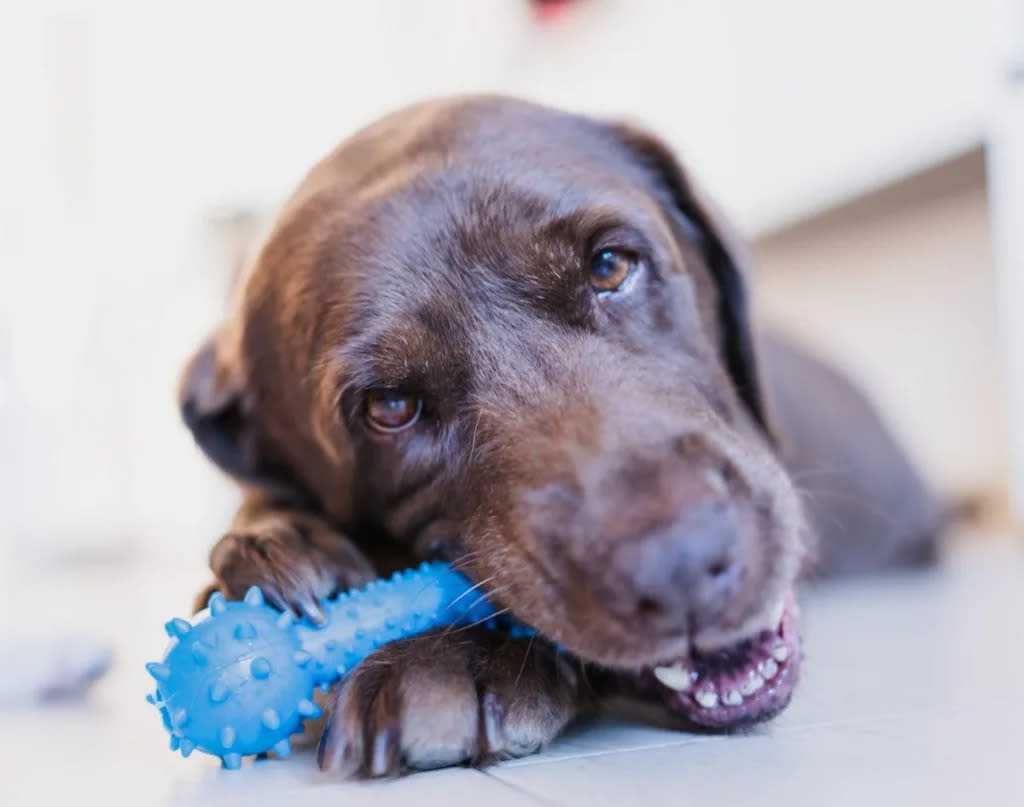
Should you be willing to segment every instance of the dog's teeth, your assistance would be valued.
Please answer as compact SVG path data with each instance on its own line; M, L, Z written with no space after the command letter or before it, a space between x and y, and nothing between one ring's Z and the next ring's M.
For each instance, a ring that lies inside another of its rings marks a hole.
M775 646L772 650L772 655L776 661L783 662L787 660L790 654L789 647L781 643Z
M676 664L671 666L655 667L653 672L655 676L662 684L671 689L679 691L685 691L689 689L691 685L691 677L690 670L681 664Z
M766 680L774 678L778 671L778 666L774 659L767 659L758 664L758 670L761 676Z
M770 614L770 624L773 629L778 627L781 624L785 609L785 604L781 599L773 608Z
M696 701L701 707L710 709L717 705L719 699L717 694L714 690L708 689L702 689L696 693L694 697Z
M734 706L742 703L743 697L739 691L733 688L725 693L722 698L722 702L727 705Z
M759 675L754 672L747 681L742 684L740 688L743 695L747 696L751 695L761 689L764 685L764 679Z
M703 471L704 479L711 491L719 495L725 495L728 491L728 485L722 472L716 469L708 468Z

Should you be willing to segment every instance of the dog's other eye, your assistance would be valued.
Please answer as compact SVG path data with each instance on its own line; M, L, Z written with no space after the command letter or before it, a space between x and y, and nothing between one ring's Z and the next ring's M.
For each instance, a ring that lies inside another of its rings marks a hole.
M390 433L400 431L414 424L421 414L423 405L422 399L392 390L370 390L365 399L365 418L370 427L379 432Z
M615 292L619 289L635 269L637 262L637 257L632 253L624 250L614 249L604 249L594 254L591 260L590 269L590 282L593 288L600 294Z

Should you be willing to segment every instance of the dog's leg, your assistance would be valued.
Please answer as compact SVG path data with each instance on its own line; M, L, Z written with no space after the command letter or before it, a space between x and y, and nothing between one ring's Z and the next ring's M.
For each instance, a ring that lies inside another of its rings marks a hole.
M251 585L259 585L270 604L307 616L315 622L322 621L324 615L318 603L322 599L343 590L364 585L375 577L373 566L352 541L338 532L322 518L310 512L276 505L260 497L251 497L240 509L228 533L213 547L209 563L217 581L202 594L196 604L197 609L204 607L210 592L218 589L231 599L240 599Z
M499 632L481 627L442 630L390 644L368 657L334 690L317 757L321 768L347 778L394 775L406 769L425 769L465 763L479 764L531 754L550 742L591 700L580 667L542 640L510 639Z

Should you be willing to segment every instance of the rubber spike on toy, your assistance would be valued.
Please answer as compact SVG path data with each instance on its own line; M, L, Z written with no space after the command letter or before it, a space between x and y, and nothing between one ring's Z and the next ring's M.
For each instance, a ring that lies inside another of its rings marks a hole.
M145 696L147 702L155 706L157 704L157 700L155 694L149 693Z
M293 659L298 667L305 667L312 659L311 654L306 651L300 650L293 653Z
M165 631L170 638L176 638L180 639L184 636L191 630L191 626L189 622L181 618L175 618L165 623Z
M304 718L318 718L322 713L321 709L314 703L311 700L303 699L298 702L297 707L298 714Z
M171 718L172 725L179 728L186 725L188 723L189 717L188 711L184 708L178 708L173 714Z
M220 741L224 750L230 750L234 744L236 739L236 731L232 726L228 725L222 728L220 732Z
M280 726L281 722L280 717L276 710L272 708L268 708L261 714L261 722L263 726L272 731L277 730Z
M237 770L241 764L241 755L233 752L222 755L222 761L223 767L229 770Z
M248 589L244 597L244 601L248 606L257 607L264 605L264 597L260 588L254 585Z
M181 740L181 753L183 758L189 757L195 748L196 746L194 742L186 738Z
M195 662L200 665L204 664L208 661L209 653L208 647L202 643L197 641L192 644L191 649L191 654Z
M146 669L153 678L159 682L165 682L169 680L171 676L171 670L167 665L157 662L151 662L146 664Z
M287 611L283 611L277 618L276 622L277 626L283 629L286 629L292 625L294 621L292 614Z
M287 737L275 743L272 747L274 752L281 758L286 758L290 756L291 752L291 746Z
M169 747L172 752L178 750L180 746L181 742L180 738L176 735L171 734L170 738Z
M258 657L251 662L250 671L253 677L260 680L266 679L270 676L272 669L270 662L266 658Z
M227 610L227 602L222 592L216 591L210 595L207 605L212 616L220 616Z
M233 633L233 637L238 640L256 639L257 633L255 626L250 622L242 622L235 626Z
M209 693L209 699L212 703L217 704L224 702L229 697L229 690L222 682L216 682L210 686Z

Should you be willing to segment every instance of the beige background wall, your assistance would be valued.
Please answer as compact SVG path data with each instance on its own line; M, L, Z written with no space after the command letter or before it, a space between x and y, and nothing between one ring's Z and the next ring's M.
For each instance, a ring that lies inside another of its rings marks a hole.
M926 173L756 242L761 310L766 322L795 336L821 354L833 357L871 391L887 417L941 488L959 494L994 493L1005 497L1008 466L1007 416L995 311L996 299L983 156L980 149Z

